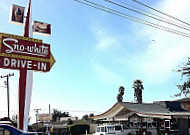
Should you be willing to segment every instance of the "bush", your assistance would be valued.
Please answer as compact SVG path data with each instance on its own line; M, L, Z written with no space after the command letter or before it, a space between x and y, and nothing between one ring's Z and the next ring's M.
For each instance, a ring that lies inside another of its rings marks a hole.
M86 134L86 129L88 134L90 130L90 126L86 124L75 124L77 125L73 125L69 127L69 130L72 135L81 134Z
M68 119L67 123L68 125L72 125L73 123L74 122L70 119Z

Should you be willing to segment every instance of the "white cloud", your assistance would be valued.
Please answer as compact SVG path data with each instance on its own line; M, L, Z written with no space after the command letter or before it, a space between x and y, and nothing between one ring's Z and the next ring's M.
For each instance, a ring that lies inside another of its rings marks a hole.
M108 49L116 45L118 41L119 40L117 36L114 35L109 31L105 28L101 27L103 26L98 25L94 25L93 29L92 27L91 30L93 34L94 34L97 41L96 46L97 49L103 50Z
M188 15L190 3L190 1L186 0L182 1L174 0L164 0L166 1L162 1L160 4L160 8L161 6L162 8L161 10L171 15L183 20L187 20L183 18L189 18Z
M98 41L97 46L98 49L105 49L114 45L115 43L116 45L116 39L115 39L112 37L105 37L107 38L103 38Z
M189 46L190 42L188 38L173 34L157 29L148 26L142 25L137 25L142 27L137 28L135 23L133 23L136 32L136 37L133 38L131 42L125 42L126 45L121 45L124 40L123 36L126 33L114 35L110 32L111 30L105 28L95 24L92 30L97 40L96 47L101 50L106 49L110 49L114 50L113 46L117 46L119 51L119 49L126 50L127 54L123 60L119 59L118 58L118 62L122 63L128 63L124 64L128 70L130 68L134 74L142 74L137 76L142 76L147 79L148 82L154 83L158 83L158 84L166 82L172 78L170 77L174 74L173 69L176 69L178 65L179 65L186 60L190 53L190 48ZM183 2L176 0L164 0L155 8L178 18L187 22L190 19L186 20L188 18L190 11L189 7L190 5L190 1L183 1ZM106 77L110 75L121 77L117 73L117 71L113 74L109 70L102 66L96 64L95 69L100 76L106 80L113 82L113 80L109 79L113 77ZM126 47L127 43L133 43L129 46L133 48L133 52L130 52L130 49ZM170 26L157 21L155 23L166 26ZM126 35L125 40L127 39L129 40L130 35ZM145 43L146 45L143 44L144 48L142 50L142 43ZM175 26L170 28L176 28ZM143 18L146 20L148 18ZM182 31L187 32L182 29ZM105 71L103 74L103 69Z
M118 86L123 85L124 83L124 81L122 77L115 72L103 66L98 64L94 64L94 67L93 68L98 78L96 79L106 83L112 84Z
M142 74L147 78L149 82L156 83L162 83L168 81L173 73L172 69L176 69L178 65L179 65L186 60L190 53L190 48L189 46L190 42L188 38L180 36L163 31L146 26L147 27L144 26L143 30L138 35L147 40L154 41L149 44L147 44L148 46L145 52L141 53L134 57L133 55L131 63L139 63L135 66L131 66L134 67L134 73L135 71L136 70L141 69ZM162 9L158 9L172 15L177 16L175 17L179 16L182 20L188 16L189 16L190 10L188 7L190 6L190 2L186 1L180 2L182 1L173 0L169 0L171 1L164 1L164 3L161 3L160 7L164 7ZM175 10L177 7L177 11Z

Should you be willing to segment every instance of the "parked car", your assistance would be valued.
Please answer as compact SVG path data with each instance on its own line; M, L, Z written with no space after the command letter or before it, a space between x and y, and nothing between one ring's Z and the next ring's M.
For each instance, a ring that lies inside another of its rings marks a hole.
M96 133L94 134L98 135L102 135L115 134L115 126L113 125L104 125L100 126L97 126L96 129Z
M37 133L33 132L25 132L14 127L10 125L0 124L0 135L37 135Z
M101 126L97 126L96 128L95 135L111 135L109 134L118 135L125 135L129 133L131 131L128 129L124 129L123 125L103 125Z

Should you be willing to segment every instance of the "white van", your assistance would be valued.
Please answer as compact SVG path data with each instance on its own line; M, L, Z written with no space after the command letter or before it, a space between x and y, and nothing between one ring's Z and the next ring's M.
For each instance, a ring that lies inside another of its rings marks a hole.
M123 131L123 126L121 125L101 125L103 126L98 126L96 127L96 131L95 135L112 135L110 134L117 135L122 135Z

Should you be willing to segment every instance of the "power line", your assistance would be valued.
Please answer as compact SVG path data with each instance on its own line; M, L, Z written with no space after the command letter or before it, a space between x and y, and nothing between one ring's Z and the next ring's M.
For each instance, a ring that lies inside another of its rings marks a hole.
M92 112L97 113L102 113L102 112L90 110L89 111L79 110L62 110L64 109L60 110L60 111L65 112L75 112L88 113L94 113ZM39 111L43 112L42 113L42 115L44 111L48 111L48 109L40 109ZM2 110L1 110L0 112L3 112L1 113L6 112L8 111ZM12 110L9 112L15 112L18 110ZM35 112L37 111L35 110L30 110L30 112L36 111ZM39 112L38 113L39 115Z
M181 22L187 25L190 25L190 24L179 19L175 17L170 15L158 10L143 3L136 0L131 0L139 4L151 9L164 15L166 15L166 16Z
M190 35L186 33L173 29L163 26L157 24L141 19L140 19L136 17L131 16L121 12L117 11L101 5L97 4L87 0L83 0L89 3L86 3L82 1L78 0L73 0L78 2L94 8L98 9L111 14L114 14L123 18L127 19L143 24L159 29L172 33L178 35L184 36L190 38ZM87 4L90 3L92 4ZM95 5L97 6L92 6ZM109 11L110 10L112 11Z
M95 112L97 113L101 113L103 112L95 111L90 111L78 110L62 110L60 111L67 112L76 112L89 113Z
M177 27L180 28L190 31L190 29L186 28L181 26L168 21L166 21L162 19L157 18L153 16L149 15L146 14L133 9L127 7L116 3L110 0L103 0L105 1L118 6L126 9L139 14L146 16L159 21L172 25Z
M137 7L129 4L125 2L123 2L120 0L115 0L118 1L120 3L124 4L125 5L133 8L138 10L152 15L163 19L168 21L171 22L175 23L182 26L190 28L190 27L186 25L183 23L183 24L179 22L177 22L175 21L161 16L150 12L143 9Z

